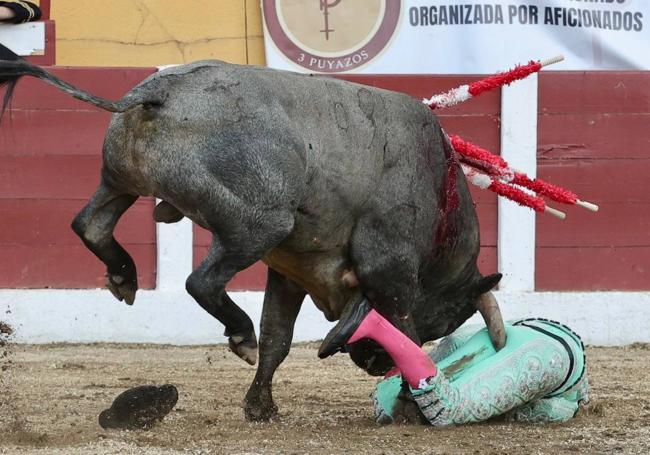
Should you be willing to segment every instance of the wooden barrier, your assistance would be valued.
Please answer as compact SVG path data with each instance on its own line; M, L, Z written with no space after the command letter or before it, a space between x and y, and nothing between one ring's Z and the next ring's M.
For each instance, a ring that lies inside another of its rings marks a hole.
M650 152L650 72L542 72L540 76L538 135L538 173L540 177L572 189L586 199L597 201L601 209L596 215L579 209L566 210L569 216L563 224L545 217L537 217L536 278L537 290L650 290Z
M547 216L537 216L536 290L650 290L650 221L648 181L650 162L650 73L574 73L542 72L539 79L538 176L576 191L580 196L600 204L602 210L596 214L575 208L567 208L568 218L562 222ZM36 80L24 80L19 83L11 114L0 129L0 248L7 259L0 266L0 288L76 287L102 287L104 268L81 244L68 227L74 213L85 203L98 183L101 145L110 114L89 107ZM445 129L496 152L500 149L501 95L496 91L462 105L440 112L440 120ZM155 287L156 257L155 227L151 219L152 200L141 200L125 217L117 233L137 259L142 287ZM54 73L72 83L106 98L117 99L155 69L53 68ZM402 91L421 98L474 79L470 77L345 75L340 77L364 84ZM482 247L480 269L487 274L497 270L497 208L495 195L472 188L481 225ZM265 282L265 267L259 263L238 275L229 286L229 290L262 290ZM198 264L207 252L210 234L196 227L193 244L194 264Z
M99 181L103 138L111 115L73 99L54 88L39 81L27 78L18 83L11 111L6 114L0 129L0 246L4 260L0 262L0 288L94 288L103 286L105 270L103 265L85 248L70 228L70 222L93 193ZM140 286L145 289L155 287L156 257L155 226L151 216L154 201L142 198L128 213L118 227L116 235L133 255L138 266ZM59 77L103 97L116 99L156 69L47 68Z

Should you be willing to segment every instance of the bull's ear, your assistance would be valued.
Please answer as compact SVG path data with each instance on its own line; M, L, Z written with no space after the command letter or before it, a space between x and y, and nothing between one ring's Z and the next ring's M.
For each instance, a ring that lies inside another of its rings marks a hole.
M497 286L502 277L502 273L496 273L480 279L475 285L474 290L477 295L481 295L486 293L490 291Z

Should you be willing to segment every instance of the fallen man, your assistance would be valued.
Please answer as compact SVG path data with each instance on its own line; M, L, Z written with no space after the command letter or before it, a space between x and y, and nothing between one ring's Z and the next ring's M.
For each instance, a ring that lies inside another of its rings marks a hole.
M349 345L365 337L377 341L390 355L397 366L377 386L373 394L376 420L382 424L400 420L427 422L435 426L445 426L478 422L501 415L511 420L531 422L563 422L573 418L581 403L588 402L588 384L585 368L584 346L578 335L562 324L544 319L528 319L506 324L506 345L496 352L486 329L475 326L460 329L447 337L428 355L411 340L370 307L366 300L359 303L359 308L349 313L351 319L343 330Z

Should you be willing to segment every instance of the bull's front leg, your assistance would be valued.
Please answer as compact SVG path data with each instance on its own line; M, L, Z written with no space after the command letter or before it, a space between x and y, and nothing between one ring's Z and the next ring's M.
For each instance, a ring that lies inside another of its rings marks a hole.
M272 379L275 371L289 353L293 335L294 324L305 296L305 291L283 276L273 270L269 269L261 323L259 361L257 372L253 382L250 387L245 399L245 415L248 420L257 421L266 421L277 414L277 406L273 403L272 392Z
M134 261L128 253L113 237L113 232L119 219L133 203L137 200L138 196L123 193L112 188L103 182L89 202L74 219L72 223L72 229L81 238L83 242L107 267L107 287L118 300L123 300L129 305L133 304L138 286L136 268Z

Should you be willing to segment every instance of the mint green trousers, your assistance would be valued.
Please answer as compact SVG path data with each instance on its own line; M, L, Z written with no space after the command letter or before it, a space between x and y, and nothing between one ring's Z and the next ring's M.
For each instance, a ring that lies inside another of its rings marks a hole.
M484 421L495 416L504 415L510 420L532 422L562 422L571 419L579 408L580 403L588 401L588 383L586 375L584 347L578 335L562 324L544 319L528 319L506 324L507 341L505 347L498 352L494 350L486 329L475 326L460 329L442 340L430 355L438 367L438 374L429 380L427 386L420 389L409 389L423 416L432 426L445 426ZM398 396L404 387L401 376L396 375L379 382L373 395L377 421L394 421Z

